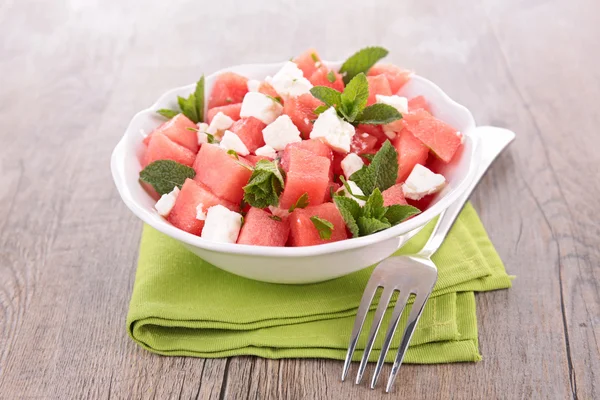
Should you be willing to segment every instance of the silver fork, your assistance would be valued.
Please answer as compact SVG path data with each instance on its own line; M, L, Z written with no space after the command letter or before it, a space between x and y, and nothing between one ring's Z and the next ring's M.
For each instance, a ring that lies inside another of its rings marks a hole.
M466 191L444 212L440 215L431 235L422 249L416 255L392 257L382 262L373 270L360 303L351 335L349 346L343 368L342 381L346 378L357 343L361 331L374 296L380 286L383 290L374 317L356 378L356 384L360 383L364 374L370 354L384 315L394 292L399 290L399 295L393 310L391 319L375 369L370 387L374 388L382 368L393 337L404 309L411 294L416 295L386 387L386 392L390 391L396 377L417 324L437 279L437 269L431 258L441 245L470 195L493 161L514 138L514 133L505 129L492 127L478 127L474 134L479 136L482 149L482 160L474 180ZM408 234L406 240L418 233L420 228Z

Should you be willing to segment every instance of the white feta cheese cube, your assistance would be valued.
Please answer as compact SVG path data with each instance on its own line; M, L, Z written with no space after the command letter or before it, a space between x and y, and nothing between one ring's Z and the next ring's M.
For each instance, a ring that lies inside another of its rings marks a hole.
M281 115L283 111L283 107L280 103L261 93L257 92L249 92L244 97L240 113L240 117L255 117L267 125L273 122L277 117Z
M155 205L155 209L157 210L158 214L164 217L168 216L175 204L177 198L179 194L180 190L178 187L175 187L170 193L162 195Z
M209 208L206 217L204 227L201 234L202 238L216 242L225 243L236 243L242 224L242 218L241 214L232 211L221 205L217 205Z
M396 95L388 96L376 94L376 102L378 103L390 105L400 112L401 114L408 113L408 98Z
M284 98L299 96L306 93L309 93L310 89L313 87L309 80L304 77L302 72L294 62L288 61L284 65L273 77L267 77L266 81L271 84L277 93Z
M352 174L357 171L361 169L364 165L364 163L361 157L354 153L349 153L341 162L341 166L344 173L346 179L349 179Z
M233 125L234 121L230 117L226 115L222 112L218 112L213 118L208 128L207 127L206 133L213 135L220 135L224 131L228 129Z
M226 130L220 142L219 146L226 150L234 150L238 154L242 156L246 156L250 153L246 146L236 133Z
M247 87L249 92L258 92L261 82L257 80L251 79L250 78L247 82Z
M414 200L419 200L427 195L435 193L442 189L446 183L445 176L436 173L417 163L402 186L405 197Z
M262 130L264 140L266 144L276 150L283 150L287 144L301 141L300 132L296 126L293 123L291 119L288 115L283 114L277 118L277 119Z
M208 138L207 131L209 126L207 123L201 122L197 124L198 128L197 134L198 142L199 145L206 143L208 143Z
M333 148L338 151L348 153L350 150L350 145L355 132L354 127L349 123L338 117L336 111L332 106L329 109L319 115L313 126L310 136L311 139L318 138L322 138Z
M206 211L204 207L203 203L199 203L196 208L196 219L199 220L206 220Z
M365 205L366 201L353 196L364 196L363 191L357 186L355 182L348 180L346 182L351 192L350 194L348 190L344 185L335 192L344 196L352 199L356 201L361 207Z
M271 159L275 159L277 156L276 150L270 146L266 145L259 148L254 153L258 156L262 156L267 157Z

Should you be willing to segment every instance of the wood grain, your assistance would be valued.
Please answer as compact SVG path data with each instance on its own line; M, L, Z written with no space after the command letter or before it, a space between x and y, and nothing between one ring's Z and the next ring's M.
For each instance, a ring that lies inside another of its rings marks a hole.
M218 2L58 1L11 0L0 3L0 304L0 398L160 398L231 399L302 398L386 399L381 388L374 390L339 381L341 362L326 360L268 360L251 357L212 360L160 357L139 349L126 335L125 318L133 280L141 224L122 204L112 183L108 166L109 155L132 115L152 102L166 89L194 81L200 73L239 63L284 60L314 44L327 59L340 59L366 44L382 44L391 50L390 59L434 80L455 99L470 108L479 123L505 126L518 133L518 140L502 155L476 191L473 201L510 273L518 275L511 290L477 295L482 363L403 367L393 393L399 398L600 399L600 231L597 212L600 207L600 188L596 174L600 160L600 113L593 111L600 94L600 55L595 51L600 33L600 3L594 0L559 1L547 0L476 0L386 2L332 1L282 2L222 0Z

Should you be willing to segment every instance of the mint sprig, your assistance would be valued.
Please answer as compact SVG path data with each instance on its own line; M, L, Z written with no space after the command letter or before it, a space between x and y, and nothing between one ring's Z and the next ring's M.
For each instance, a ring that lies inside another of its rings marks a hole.
M302 209L307 207L309 203L308 193L306 192L300 196L294 205L293 205L289 208L288 212L293 212L296 208L300 208Z
M182 113L188 118L195 123L202 122L204 121L205 88L205 79L203 74L202 76L196 84L195 91L186 98L178 96L178 104L181 111L179 111L168 109L161 109L156 112L166 118L170 119L180 113Z
M358 187L362 190L365 195L371 195L376 188L383 191L394 185L398 175L398 155L396 150L387 139L386 141L373 158L370 164L364 166L359 170L352 174L349 179L355 182Z
M358 51L347 59L342 65L339 72L342 73L344 82L347 85L354 77L360 73L367 73L370 68L378 61L388 55L389 51L382 47L368 47Z
M391 227L398 224L413 215L420 213L418 209L409 205L400 205L384 206L383 196L380 190L376 188L371 194L362 208L354 199L337 195L335 195L333 199L340 213L353 237L366 236Z
M317 216L311 216L310 219L315 227L318 231L320 238L326 240L331 238L332 232L335 226L331 222L325 219L321 218Z
M327 79L330 83L334 83L336 80L336 76L333 70L330 70L327 74Z
M196 173L194 169L187 166L171 160L159 160L151 163L141 171L139 179L143 182L150 184L159 194L166 194L172 191L176 187L181 188L186 179L194 177Z
M369 95L368 81L364 73L359 73L347 84L342 93L332 88L324 86L315 86L310 89L311 95L325 103L314 110L318 115L330 107L334 107L339 117L344 119L348 122L354 124L386 124L402 118L402 115L392 106L385 104L376 104L366 107Z
M248 183L244 188L244 201L254 207L260 208L264 208L270 205L277 206L279 202L279 198L284 186L284 181L283 176L276 162L264 160L259 160L256 164Z

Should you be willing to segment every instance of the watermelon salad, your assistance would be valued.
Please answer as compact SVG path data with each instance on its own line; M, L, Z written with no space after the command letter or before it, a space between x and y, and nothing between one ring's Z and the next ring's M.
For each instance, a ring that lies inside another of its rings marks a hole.
M177 228L211 241L264 246L311 246L368 235L394 226L424 210L434 195L444 187L446 180L436 167L452 161L462 144L462 134L433 115L425 97L406 98L398 94L411 77L413 72L379 61L389 53L381 47L368 47L354 54L336 71L323 62L316 50L311 49L285 63L278 72L261 80L250 79L232 72L225 72L217 76L210 91L205 94L204 76L199 80L193 93L188 98L178 97L178 109L162 109L157 112L167 120L143 139L145 148L141 160L140 184L156 199L155 211Z

